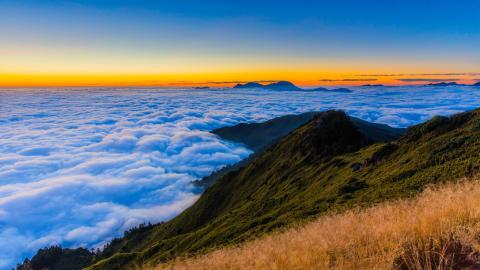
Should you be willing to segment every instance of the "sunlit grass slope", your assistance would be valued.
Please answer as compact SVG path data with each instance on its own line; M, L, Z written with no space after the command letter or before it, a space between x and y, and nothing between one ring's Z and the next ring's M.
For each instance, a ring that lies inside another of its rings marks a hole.
M179 270L196 269L200 270L283 269L437 269L480 269L480 183L477 179L473 181L467 181L430 188L414 199L406 199L383 203L363 210L356 209L339 214L331 214L323 216L311 223L267 236L236 247L223 248L201 256L189 258L178 258L172 262L148 269L165 270Z
M329 211L344 211L358 206L365 207L388 200L410 197L419 193L429 184L439 184L480 172L480 109L449 117L437 117L423 124L411 127L402 138L393 142L372 144L371 140L365 137L344 113L336 111L322 113L281 140L243 168L226 175L205 191L194 205L169 222L146 229L133 231L124 237L114 240L100 255L101 259L89 269L125 269L138 264L156 264L182 256L205 252L226 245L237 244L242 241L255 239L265 234L302 222L307 222Z

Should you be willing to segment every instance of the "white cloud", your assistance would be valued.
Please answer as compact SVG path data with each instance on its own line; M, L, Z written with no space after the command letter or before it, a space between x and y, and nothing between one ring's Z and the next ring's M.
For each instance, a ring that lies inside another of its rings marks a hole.
M190 182L228 164L234 163L251 154L248 150L238 145L223 141L208 132L212 129L242 122L259 121L286 114L335 108L343 109L355 116L371 121L387 123L396 126L408 126L425 120L436 114L450 114L474 108L480 104L480 92L466 88L450 88L442 90L429 88L398 87L394 88L357 89L352 94L324 93L298 93L239 90L193 90L123 89L83 90L0 90L0 253L0 269L8 269L43 246L54 244L92 247L101 245L110 238L121 235L124 230L143 222L157 222L172 218L199 198Z

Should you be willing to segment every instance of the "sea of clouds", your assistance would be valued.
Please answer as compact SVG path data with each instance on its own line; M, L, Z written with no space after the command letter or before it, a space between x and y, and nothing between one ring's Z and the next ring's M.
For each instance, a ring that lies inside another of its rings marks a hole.
M263 90L229 90L129 89L48 89L0 90L0 269L9 269L16 263L31 255L39 248L54 244L60 244L66 247L97 247L131 227L144 222L158 222L170 219L194 202L199 197L199 190L190 182L246 157L252 152L240 145L222 140L208 132L212 129L239 123L265 120L281 115L315 110L342 109L354 116L370 121L405 127L424 121L435 115L447 115L480 107L480 91L470 87L435 88L431 87L377 87L373 88L355 88L353 93L296 92L275 92Z

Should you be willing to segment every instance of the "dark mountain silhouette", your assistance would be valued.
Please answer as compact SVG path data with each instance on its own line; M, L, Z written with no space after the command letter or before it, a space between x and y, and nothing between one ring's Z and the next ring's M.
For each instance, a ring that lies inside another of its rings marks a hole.
M247 82L249 83L242 84L240 83L234 86L233 88L239 89L250 88L264 88L264 85L260 84L261 83L251 82Z
M360 86L364 87L384 87L384 85L382 84L367 84L363 85Z
M321 87L312 89L304 89L294 85L293 83L286 81L281 81L277 82L263 85L259 83L254 82L250 82L243 84L238 84L233 87L235 89L246 89L250 88L253 89L257 88L269 90L282 91L315 91L332 92L336 92L347 93L352 92L350 89L344 88L329 89Z
M79 270L90 265L93 261L95 257L95 254L84 248L70 249L67 248L65 249L59 246L53 246L48 248L40 249L34 257L30 260L26 259L22 264L17 265L16 270L21 270Z
M463 86L463 84L459 84L456 82L442 82L438 83L433 83L427 84L424 86Z
M308 89L303 89L306 91L329 91L329 89L322 87L316 87L318 88Z
M280 81L278 82L277 82L269 84L263 86L264 89L280 91L301 91L302 89L296 86L292 83L287 81Z
M476 82L478 83L473 84L473 86L480 86L480 82Z

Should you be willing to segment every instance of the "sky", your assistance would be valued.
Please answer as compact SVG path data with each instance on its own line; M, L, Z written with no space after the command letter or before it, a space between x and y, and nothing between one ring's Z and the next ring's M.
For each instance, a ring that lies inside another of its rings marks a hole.
M351 85L380 83L387 84L422 84L441 81L475 82L480 80L480 20L478 13L480 2L474 0L400 1L301 1L126 1L21 0L0 0L0 87L19 86L151 86L230 85L236 82L270 80L289 80L301 85L329 85L334 84Z

